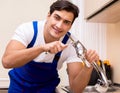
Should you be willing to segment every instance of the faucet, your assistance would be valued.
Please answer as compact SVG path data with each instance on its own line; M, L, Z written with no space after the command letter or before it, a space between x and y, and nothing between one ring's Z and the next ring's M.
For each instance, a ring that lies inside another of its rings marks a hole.
M97 72L100 78L99 80L98 78L98 81L96 85L95 84L95 89L99 92L103 93L107 91L109 86L107 77L105 71L95 62L89 63L85 57L85 54L87 50L84 46L79 40L75 41L69 34L67 34L72 41L72 44L76 51L78 57L81 58L81 59L87 67L93 66L93 69L94 67Z

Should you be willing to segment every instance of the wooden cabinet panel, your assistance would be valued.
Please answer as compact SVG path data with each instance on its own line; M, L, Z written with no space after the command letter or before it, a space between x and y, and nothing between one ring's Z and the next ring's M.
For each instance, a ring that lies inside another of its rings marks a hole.
M97 6L98 4L98 2L94 3L96 2L92 3L92 2L88 4L88 0L86 0L85 5L85 19L89 22L94 22L109 23L114 23L120 21L120 11L119 13L120 7L120 0L106 0L109 2L104 2L104 5L99 4L99 6ZM96 0L92 0L95 1L96 1ZM98 0L99 2L100 0ZM102 0L100 1L104 1Z
M112 1L114 0L85 0L85 18L86 18L92 14L99 10L106 5Z

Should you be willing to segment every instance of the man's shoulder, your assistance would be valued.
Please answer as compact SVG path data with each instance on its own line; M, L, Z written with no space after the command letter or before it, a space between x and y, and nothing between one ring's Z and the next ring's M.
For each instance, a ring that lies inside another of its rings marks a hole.
M32 20L34 21L29 21L21 23L20 26L24 26L22 27L26 26L30 26L34 24L32 23L35 22L35 21L40 24L44 23L46 21L44 20L39 21L37 20Z

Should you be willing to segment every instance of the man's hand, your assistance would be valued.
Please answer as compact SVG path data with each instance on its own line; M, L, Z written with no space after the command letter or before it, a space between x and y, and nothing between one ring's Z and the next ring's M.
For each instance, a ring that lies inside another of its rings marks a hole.
M66 44L64 44L60 41L53 41L55 42L48 43L44 45L43 44L43 48L45 52L49 52L54 54L59 52L65 49L68 45Z
M99 57L95 50L87 50L86 55L85 54L87 61L91 63L92 62L98 62L99 61Z

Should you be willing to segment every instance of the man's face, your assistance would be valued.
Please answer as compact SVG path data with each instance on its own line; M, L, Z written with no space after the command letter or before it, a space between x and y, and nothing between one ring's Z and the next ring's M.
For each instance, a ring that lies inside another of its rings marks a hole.
M48 13L47 20L46 26L47 25L46 27L47 33L51 36L56 39L58 39L62 36L65 35L66 31L67 33L71 27L74 17L73 13L65 11L66 10L61 10L63 11L54 11L51 15L49 14Z

